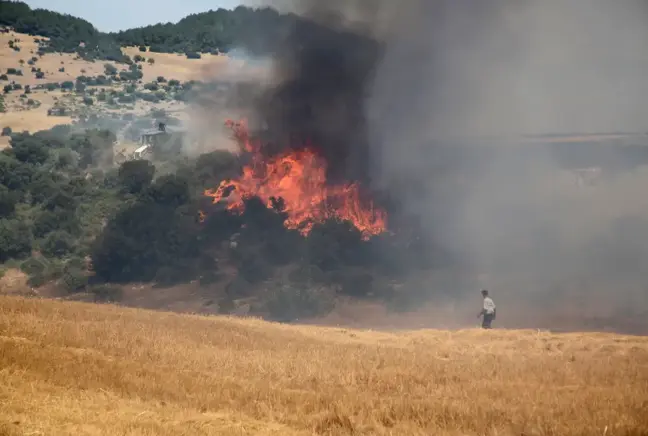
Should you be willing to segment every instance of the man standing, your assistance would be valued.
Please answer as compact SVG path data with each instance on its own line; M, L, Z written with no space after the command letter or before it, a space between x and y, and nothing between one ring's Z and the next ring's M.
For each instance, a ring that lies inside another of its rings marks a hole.
M496 318L496 308L495 304L488 294L488 290L483 290L481 291L483 298L483 308L477 317L483 316L482 328L486 329L490 329L492 321Z

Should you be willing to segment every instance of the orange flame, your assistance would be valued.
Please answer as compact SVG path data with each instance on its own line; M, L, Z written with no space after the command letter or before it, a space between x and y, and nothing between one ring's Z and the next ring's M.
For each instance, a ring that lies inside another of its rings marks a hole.
M290 151L275 157L267 158L262 155L259 144L253 142L249 136L246 122L234 122L227 120L226 125L231 128L242 152L248 152L252 154L251 164L244 167L242 175L236 180L224 180L215 190L206 190L204 194L212 198L214 204L226 199L228 210L242 212L244 208L244 200L256 196L271 208L273 199L282 199L285 207L284 212L288 215L284 225L290 229L297 229L303 235L309 234L315 224L320 223L332 218L351 222L362 234L365 240L386 230L386 213L371 203L362 205L359 186L354 183L336 186L326 186L326 162L308 148L300 151Z

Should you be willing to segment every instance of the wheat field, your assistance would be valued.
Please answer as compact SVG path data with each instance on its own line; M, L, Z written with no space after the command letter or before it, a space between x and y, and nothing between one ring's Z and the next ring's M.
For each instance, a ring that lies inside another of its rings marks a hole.
M184 315L100 305L0 296L0 435L361 435L617 435L636 436L648 434L648 338L604 334L551 334L546 332L490 330L383 332L275 324L253 319Z

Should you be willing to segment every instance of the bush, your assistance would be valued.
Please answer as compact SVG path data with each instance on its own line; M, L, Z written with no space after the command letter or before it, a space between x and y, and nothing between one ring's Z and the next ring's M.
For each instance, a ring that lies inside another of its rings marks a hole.
M47 267L42 258L31 257L21 262L20 267L21 271L30 276L37 274L44 274L47 268Z
M17 202L18 204L19 197L16 192L10 190L5 186L0 184L0 218L8 217L14 213Z
M318 287L290 284L281 284L268 291L268 296L264 306L268 313L271 319L281 322L289 322L294 321L300 318L322 316L331 312L335 306L335 290L322 286Z
M0 136L10 136L12 132L12 131L11 127L5 126L7 127L3 127L1 132Z
M153 82L149 83L147 83L144 85L144 89L151 91L156 91L159 89L159 85L157 83Z
M46 236L41 245L41 250L46 256L57 257L61 257L73 252L75 245L75 240L70 234L64 231L54 231Z
M118 174L119 182L128 193L137 193L142 191L149 186L153 178L155 171L155 166L147 160L134 160L125 162L119 167Z
M31 253L32 243L32 236L28 224L22 220L14 219L10 220L6 219L0 219L0 264L10 259L20 259L28 257Z
M139 51L142 52L146 52L147 50L146 46L140 45L139 47Z
M43 79L45 75L42 71L37 71L35 74L35 78L39 79Z
M62 284L67 291L71 293L82 291L87 286L88 280L88 276L83 266L84 263L82 259L72 259L67 262L63 268L63 273L61 279Z
M118 302L122 300L123 296L123 291L121 287L107 284L101 285L96 285L89 288L89 292L93 293L95 302Z
M196 52L189 52L185 53L187 59L201 59L201 54Z
M114 65L106 63L105 65L104 63L104 71L106 75L113 75L117 74L118 70L117 69Z
M33 287L39 287L43 285L56 274L56 267L52 268L51 263L46 259L42 257L30 257L20 264L20 268L24 273L28 275L28 284Z

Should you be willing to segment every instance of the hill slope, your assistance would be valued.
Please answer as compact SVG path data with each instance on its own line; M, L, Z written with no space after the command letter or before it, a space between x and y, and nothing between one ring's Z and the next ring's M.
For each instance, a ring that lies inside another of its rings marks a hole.
M0 434L140 435L217 434L306 435L310 434L505 435L640 435L648 433L648 417L644 414L648 395L648 339L601 334L552 335L533 331L421 331L396 334L313 327L295 327L252 320L159 313L106 306L0 297Z
M165 53L173 52L184 53L223 53L239 47L256 54L265 54L277 48L276 42L299 19L293 14L279 14L276 10L269 8L254 9L240 6L232 10L221 9L190 15L175 23L161 23L115 33L102 33L86 20L44 9L31 9L25 2L0 0L0 27L5 26L13 28L17 32L48 38L41 43L41 52L56 52L77 53L85 59L100 59L124 62L128 60L119 49L120 46L150 46L152 52Z

